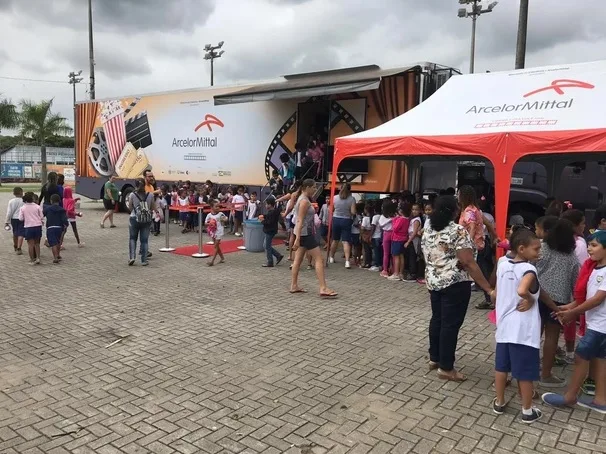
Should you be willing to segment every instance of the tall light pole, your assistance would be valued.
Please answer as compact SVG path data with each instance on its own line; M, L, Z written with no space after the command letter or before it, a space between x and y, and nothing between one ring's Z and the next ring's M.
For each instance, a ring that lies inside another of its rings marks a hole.
M69 78L69 84L71 84L73 88L73 113L74 135L74 139L76 139L76 127L77 122L76 115L76 84L82 82L83 78L79 77L82 73L81 69L78 73L71 71L68 76Z
M472 17L472 23L471 49L470 56L470 74L474 74L475 58L476 26L477 19L481 14L490 13L498 4L497 0L491 3L485 9L481 4L481 0L459 0L459 4L464 5L471 5L471 12L466 8L460 8L458 11L458 17L463 18Z
M210 44L206 44L204 48L206 52L204 59L206 60L210 60L211 67L210 78L210 86L214 86L214 60L221 57L225 51L223 50L218 51L224 46L224 41L220 41L217 46L213 46Z
M90 88L89 90L91 99L95 99L95 79L94 68L95 64L94 59L93 33L92 12L92 0L88 0L88 26L89 42L89 46L90 84ZM74 89L75 91L75 84Z
M523 69L525 66L526 44L527 40L528 16L529 8L529 0L520 0L520 5L518 29L516 51L515 69Z

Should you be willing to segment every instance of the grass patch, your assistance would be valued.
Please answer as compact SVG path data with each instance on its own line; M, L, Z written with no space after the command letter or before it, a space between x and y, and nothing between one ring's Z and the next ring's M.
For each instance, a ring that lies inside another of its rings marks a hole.
M41 186L21 186L24 192L30 192L28 191L35 192L39 192L41 188ZM4 185L0 187L0 193L12 193L14 188L14 186L4 186Z

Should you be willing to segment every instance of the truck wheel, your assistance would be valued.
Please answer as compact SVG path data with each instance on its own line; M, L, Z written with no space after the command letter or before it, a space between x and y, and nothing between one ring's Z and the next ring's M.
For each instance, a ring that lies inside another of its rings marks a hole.
M120 203L120 211L123 212L129 212L129 208L128 203L129 196L134 190L133 186L127 185L122 188L121 192Z

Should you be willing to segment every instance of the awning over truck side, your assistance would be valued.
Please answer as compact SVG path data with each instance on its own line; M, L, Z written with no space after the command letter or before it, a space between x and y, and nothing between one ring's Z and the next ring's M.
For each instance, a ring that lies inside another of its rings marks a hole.
M281 81L261 84L250 87L237 92L213 97L215 105L224 105L229 104L314 97L379 89L381 78L404 73L420 67L419 65L385 70L375 65L361 67L339 70L284 76Z

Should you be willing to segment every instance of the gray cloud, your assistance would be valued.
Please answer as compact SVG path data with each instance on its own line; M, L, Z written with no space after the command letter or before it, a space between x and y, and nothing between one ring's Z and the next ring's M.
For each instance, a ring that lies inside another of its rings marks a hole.
M150 44L150 49L159 56L163 58L174 59L202 58L202 52L201 47L197 47L193 45L179 41L171 40L170 41L164 40L156 40Z
M215 0L93 0L93 20L95 27L101 31L109 31L121 33L128 36L152 30L167 31L192 32L195 28L205 24L215 8ZM51 2L47 0L1 0L5 9L12 8L25 23L30 18L55 27L65 27L71 29L84 29L87 25L87 9L86 2L79 0L55 0Z
M215 79L217 84L256 80L287 74L371 64L393 67L421 61L431 61L466 70L469 62L470 20L457 18L458 1L454 0L384 0L372 2L367 0L201 0L93 0L98 89L109 95L158 91L204 85L208 80L209 64L202 59L204 43L225 40L225 55L215 63ZM0 50L0 63L4 75L30 77L44 73L46 78L63 79L70 70L88 69L86 0L0 0L0 29L8 36L19 36L19 40ZM601 58L606 44L606 15L602 14L604 0L584 0L581 12L576 2L557 2L553 0L532 0L529 21L527 65L559 64ZM511 69L514 61L519 2L502 0L492 13L480 16L477 25L476 67L478 71ZM55 86L11 82L6 94L14 99L25 97L34 86L36 95L48 98L55 96ZM61 106L69 104L70 92L66 90L67 98Z
M132 75L137 75L144 76L152 73L152 68L149 62L144 58L139 57L135 58L128 50L115 47L98 46L95 50L95 65L96 73L105 75L116 80L122 79ZM68 63L70 68L84 69L88 69L88 49L81 45L77 46L68 46L55 49L56 54L60 60Z

